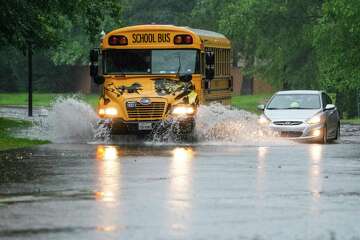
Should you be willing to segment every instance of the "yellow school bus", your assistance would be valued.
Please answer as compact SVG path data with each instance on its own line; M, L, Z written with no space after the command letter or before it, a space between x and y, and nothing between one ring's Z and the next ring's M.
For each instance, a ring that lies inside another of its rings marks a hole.
M153 130L159 124L168 123L172 124L176 123L178 132L187 134L193 131L195 124L194 118L199 105L215 101L225 104L230 104L232 92L232 78L230 74L231 45L229 40L222 34L204 30L168 25L140 25L121 28L112 31L103 36L99 49L90 50L90 74L96 84L103 84L102 91L97 110L99 115L112 129L112 134L131 133L145 133Z

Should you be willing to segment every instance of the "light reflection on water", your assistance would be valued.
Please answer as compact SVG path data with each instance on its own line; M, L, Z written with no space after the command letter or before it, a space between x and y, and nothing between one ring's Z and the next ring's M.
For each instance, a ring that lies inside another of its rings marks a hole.
M96 199L107 202L112 202L116 201L119 197L120 185L121 184L120 177L121 171L120 160L120 156L122 153L121 149L114 146L104 146L100 145L97 147L96 158L98 161L98 171L101 190L96 192Z
M177 198L187 198L187 196L191 186L190 179L191 178L190 173L192 164L193 154L194 154L192 148L178 147L172 151L172 157L170 167L171 184L170 187L171 194Z
M192 181L192 163L194 155L194 150L190 147L177 147L172 150L172 157L171 162L169 168L169 174L171 178L169 193L168 200L169 198L169 214L171 222L171 228L175 230L182 230L186 229L186 225L187 221L186 218L190 213L191 203ZM184 219L184 221L178 222L178 219Z
M266 159L268 152L268 147L258 147L257 154L257 164L256 183L256 189L257 193L261 198L263 195L264 189L264 185L266 182Z
M312 194L312 198L315 202L319 201L320 197L320 194L322 190L322 162L321 162L323 151L323 146L319 144L313 144L309 146L309 161L308 165L309 167L308 171L309 179L309 190Z
M95 192L95 196L96 200L105 204L101 209L102 209L99 215L99 219L102 225L97 226L96 230L100 232L114 232L117 228L117 226L113 224L116 223L119 216L118 213L119 209L121 184L121 169L120 158L123 154L123 151L119 147L111 146L106 146L101 145L97 146L96 155L98 174L98 180L99 190ZM116 212L114 209L114 205L116 205Z

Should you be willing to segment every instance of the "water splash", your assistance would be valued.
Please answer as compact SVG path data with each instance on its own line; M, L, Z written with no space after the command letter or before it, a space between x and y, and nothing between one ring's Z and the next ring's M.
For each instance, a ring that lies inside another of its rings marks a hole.
M208 106L201 106L199 107L196 119L196 128L195 130L198 141L203 142L209 142L213 141L217 142L234 143L241 143L252 144L266 141L273 137L273 132L266 128L259 125L257 115L251 113L246 111L217 103L215 103Z
M88 104L80 99L79 97L59 97L53 102L48 114L48 116L35 119L34 123L34 127L28 135L37 138L49 140L55 143L85 143L97 139L107 139L109 135L108 128L98 123L97 115L92 107Z
M211 144L222 145L226 144L255 145L259 145L267 143L274 142L274 133L269 129L258 124L258 116L249 112L231 107L232 106L225 106L219 103L214 103L207 106L203 105L199 107L196 118L196 125L194 135L190 137L190 141L194 141L198 144ZM155 131L152 139L151 144L167 143L168 144L179 143L182 139L173 134L173 129L177 127L172 125L166 129L160 128L160 131ZM277 139L276 144L279 144L285 141Z
M58 97L50 108L47 117L40 117L35 120L35 127L25 134L34 138L49 140L54 143L100 143L117 143L117 141L128 143L126 136L120 136L115 140L111 138L109 128L100 123L94 110L90 105L83 101L78 96L72 97ZM274 142L273 133L268 129L261 126L257 123L258 116L249 112L222 105L218 103L207 105L199 106L196 118L196 126L193 137L190 138L190 142L198 144L214 144L219 145L226 144L257 145L265 143ZM172 126L165 128L160 127L154 131L151 140L146 144L179 144L183 139L173 134L173 130L177 126ZM282 141L277 138L276 145ZM189 137L186 141L189 143Z

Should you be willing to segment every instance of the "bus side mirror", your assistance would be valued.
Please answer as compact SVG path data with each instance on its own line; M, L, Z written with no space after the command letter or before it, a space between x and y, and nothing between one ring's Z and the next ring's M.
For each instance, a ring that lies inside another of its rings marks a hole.
M215 56L214 52L210 51L207 51L205 55L206 55L206 60L205 58L206 65L214 65L215 63Z
M91 63L90 66L90 76L93 78L97 76L98 74L98 65L96 65L93 63Z
M89 58L90 62L90 75L94 82L99 85L104 83L105 79L103 76L98 75L98 63L99 53L99 49L94 49L90 50Z
M205 78L209 80L212 80L213 79L215 74L214 67L210 65L208 65L207 67L206 65L205 74Z
M180 75L179 78L182 82L191 82L192 78L192 75L190 74L183 74L185 75Z
M105 78L102 76L98 75L94 77L94 82L99 85L103 84L105 82Z
M206 65L205 70L205 75L206 79L211 80L214 78L215 72L215 65L214 67L215 61L215 56L214 52L210 51L207 51L205 54L205 61Z
M99 50L97 49L94 49L90 50L90 61L91 63L98 62L99 52Z

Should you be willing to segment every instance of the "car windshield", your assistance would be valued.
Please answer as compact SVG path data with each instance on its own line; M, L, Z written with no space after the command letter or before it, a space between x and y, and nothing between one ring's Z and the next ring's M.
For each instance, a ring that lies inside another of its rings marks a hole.
M321 107L320 100L320 96L316 94L279 94L274 96L271 100L271 102L267 105L267 109L318 109Z
M197 73L199 68L198 63L198 51L193 49L185 50L181 49L167 50L118 50L112 49L104 51L104 74L175 74L179 71L180 74L191 73Z

